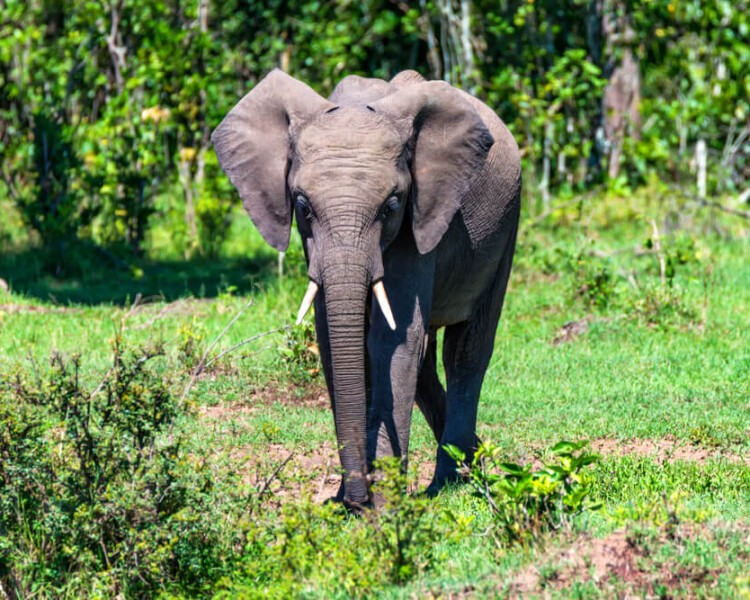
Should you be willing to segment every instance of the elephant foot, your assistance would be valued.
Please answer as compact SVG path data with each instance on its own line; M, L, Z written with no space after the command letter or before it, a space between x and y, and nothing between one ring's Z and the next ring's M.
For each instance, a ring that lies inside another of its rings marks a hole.
M325 500L325 504L332 503L339 505L350 514L361 515L364 511L373 508L373 503L369 497L360 501L346 497L345 484L343 480L336 495Z
M452 469L442 471L438 468L432 480L423 493L426 497L435 497L447 486L468 483L468 477L459 473L456 469L454 464Z
M434 480L420 493L428 498L433 498L438 495L444 486L444 484L442 485L437 484Z

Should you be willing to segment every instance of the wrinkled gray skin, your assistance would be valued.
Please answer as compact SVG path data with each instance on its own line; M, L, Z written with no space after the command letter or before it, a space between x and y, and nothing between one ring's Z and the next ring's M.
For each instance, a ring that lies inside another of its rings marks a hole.
M412 410L415 399L439 442L436 471L430 488L433 492L456 477L455 465L440 447L452 443L471 457L477 442L475 433L479 393L492 350L514 252L520 203L520 158L516 142L493 111L474 98L442 82L427 82L414 71L402 72L389 82L352 76L343 79L328 100L279 70L270 73L231 111L211 136L220 164L238 190L248 212L267 242L282 252L288 245L293 212L304 243L309 278L320 286L314 303L317 333L345 476L337 499L356 505L370 501L368 474L375 458L393 455L407 459ZM395 318L396 330L392 332L372 294L372 284L382 280ZM443 355L448 393L437 377L436 331L445 326Z

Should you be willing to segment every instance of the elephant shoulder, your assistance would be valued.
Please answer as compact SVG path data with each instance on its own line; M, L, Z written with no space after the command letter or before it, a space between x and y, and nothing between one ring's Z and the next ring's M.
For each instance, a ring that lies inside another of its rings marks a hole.
M340 106L365 105L380 99L397 91L390 83L380 79L374 78L367 78L356 75L349 75L341 80L337 85L331 94L328 99L332 102Z

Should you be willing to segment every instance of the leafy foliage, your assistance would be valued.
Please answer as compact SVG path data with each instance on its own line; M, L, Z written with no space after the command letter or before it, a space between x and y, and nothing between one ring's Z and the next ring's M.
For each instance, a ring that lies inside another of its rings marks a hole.
M308 500L284 507L280 526L254 529L249 535L242 568L224 582L224 588L218 597L277 598L298 598L317 593L329 597L367 597L390 584L403 584L431 567L442 558L436 551L437 543L449 540L455 541L467 535L468 526L458 526L448 513L431 510L429 499L408 493L408 480L402 469L400 459L381 460L378 465L380 476L373 490L380 498L378 508L362 508L360 517L349 515L339 506L332 504L317 505Z
M449 533L461 535L460 529L450 533L444 524L439 523L439 515L429 514L429 500L423 496L410 495L408 491L408 479L402 468L401 459L391 457L379 459L373 466L380 472L373 487L373 492L379 499L377 512L367 512L366 515L372 528L371 538L374 542L374 549L389 582L398 584L407 581L432 563L435 558L435 543Z
M298 383L306 383L321 375L321 366L318 346L315 335L315 329L312 324L304 323L300 327L290 328L284 332L283 344L279 346L279 362L285 373L289 374L292 380Z
M467 478L477 496L485 500L492 514L494 527L494 534L500 543L527 543L538 540L543 533L560 528L571 523L573 518L589 510L597 510L601 505L587 502L591 479L585 468L598 460L599 456L585 451L588 442L584 441L575 443L563 441L556 444L549 450L555 460L545 463L541 469L533 471L531 465L524 466L502 461L502 449L487 443L480 444L470 464L466 464L466 455L454 446L447 446L446 451L460 466L459 472Z
M584 246L571 260L570 267L574 274L573 283L575 296L581 298L588 304L600 307L605 307L613 301L616 289L617 280L612 271L610 261L591 255L588 248Z
M195 0L172 4L161 1L57 2L8 0L0 8L0 146L3 155L1 196L9 196L20 210L26 225L45 243L60 246L77 236L123 253L147 251L153 215L171 215L173 252L216 256L224 242L236 196L210 149L209 134L235 102L271 69L278 66L326 93L349 72L388 78L404 68L416 68L431 77L447 79L486 100L508 124L523 151L527 201L533 207L540 195L547 202L551 190L569 194L607 178L606 164L618 161L620 175L609 184L623 190L657 177L684 182L693 179L693 147L703 139L709 152L709 191L739 192L750 171L750 20L747 1L673 0L583 2L431 0L414 4L369 0L362 2L299 0L290 3ZM626 57L633 56L638 74L636 111L613 139L603 97Z
M239 494L215 482L207 457L186 454L181 435L172 435L173 423L183 410L163 379L150 364L164 353L160 346L132 350L123 347L120 338L114 340L112 366L94 390L88 389L81 377L82 360L77 355L68 360L55 354L48 373L35 381L21 371L0 381L0 582L10 597L84 595L152 597L157 590L175 586L187 590L198 590L221 575L231 563L234 549L241 539L241 528L225 529L221 526L247 505Z

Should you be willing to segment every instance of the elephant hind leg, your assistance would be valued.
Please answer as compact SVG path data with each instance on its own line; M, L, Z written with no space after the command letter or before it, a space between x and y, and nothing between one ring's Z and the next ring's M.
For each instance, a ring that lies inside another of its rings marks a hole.
M516 227L509 236L504 254L493 282L480 299L471 320L446 327L443 349L443 357L446 373L447 390L444 427L438 450L435 477L430 487L438 489L447 482L457 479L456 464L442 448L448 443L460 449L470 462L479 442L476 432L477 408L482 385L494 348L494 340L503 305L506 288L511 269L515 245Z
M446 392L437 374L437 330L433 327L429 332L424 359L418 377L416 391L416 402L430 427L438 443L440 442L445 426L447 397Z

